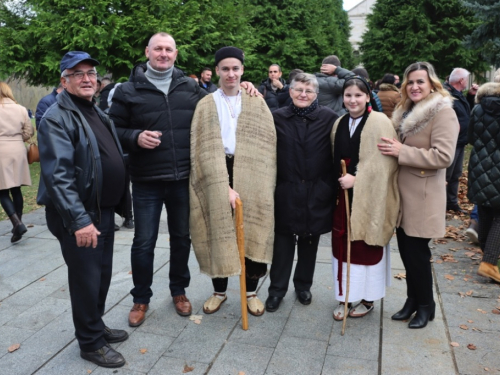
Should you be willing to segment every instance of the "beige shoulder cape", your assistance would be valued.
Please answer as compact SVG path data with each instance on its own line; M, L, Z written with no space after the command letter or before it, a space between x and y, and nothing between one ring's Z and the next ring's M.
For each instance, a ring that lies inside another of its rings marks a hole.
M192 122L191 131L190 212L190 228L193 247L202 272L213 278L237 275L241 272L234 225L229 199L229 182L219 120L216 105L212 95L207 96L198 103ZM246 257L257 262L271 263L274 237L274 193L276 181L276 133L272 116L263 98L251 97L242 92L242 109L238 118L233 173L233 188L240 196L243 203Z
M372 246L384 246L389 242L395 227L399 210L400 200L397 183L398 169L398 163L396 158L382 155L377 147L377 143L382 143L381 136L392 139L397 137L394 127L386 115L378 112L372 112L369 116L362 131L358 167L353 192L353 198L351 216L351 241L362 240ZM333 126L331 137L333 151L336 131L340 122L340 117Z

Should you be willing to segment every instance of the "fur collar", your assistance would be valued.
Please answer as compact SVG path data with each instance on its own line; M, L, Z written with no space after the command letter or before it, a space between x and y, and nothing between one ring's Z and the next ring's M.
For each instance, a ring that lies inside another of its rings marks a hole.
M379 90L380 91L395 91L399 93L400 92L398 88L394 85L392 84L384 83L380 85Z
M423 130L436 114L443 108L453 108L452 98L448 96L443 96L438 92L429 94L428 97L418 103L411 108L412 104L411 100L408 100L405 108L398 106L393 113L392 120L396 129L397 129L401 139L407 136L411 136L416 134ZM408 111L411 111L405 119L403 119L403 114Z
M476 95L475 102L476 104L480 102L483 97L492 96L500 96L500 83L492 82L485 84L481 86Z

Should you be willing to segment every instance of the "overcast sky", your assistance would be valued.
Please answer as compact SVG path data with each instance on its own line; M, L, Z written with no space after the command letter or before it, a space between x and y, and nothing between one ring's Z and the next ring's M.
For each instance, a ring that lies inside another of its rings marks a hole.
M362 1L363 0L343 0L343 6L344 10L349 10Z

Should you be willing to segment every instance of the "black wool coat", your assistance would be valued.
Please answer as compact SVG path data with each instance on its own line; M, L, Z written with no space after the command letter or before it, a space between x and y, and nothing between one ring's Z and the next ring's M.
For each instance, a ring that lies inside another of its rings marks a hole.
M274 118L277 134L277 183L275 193L275 231L284 234L292 233L301 236L319 235L331 231L334 202L333 187L337 179L333 175L333 161L330 137L334 122L338 117L336 113L328 107L318 106L315 110L301 118L293 113L293 105L276 110L272 113Z

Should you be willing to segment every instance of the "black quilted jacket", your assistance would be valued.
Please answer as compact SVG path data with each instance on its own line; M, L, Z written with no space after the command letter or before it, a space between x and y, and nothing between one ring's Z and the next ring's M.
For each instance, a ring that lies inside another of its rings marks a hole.
M114 123L123 148L129 152L131 181L179 180L188 178L190 170L190 135L191 121L197 104L200 99L207 95L206 91L200 88L195 81L185 76L181 70L174 67L171 84L167 95L155 87L145 76L146 64L140 64L133 69L129 82L121 84L115 91L109 114ZM153 149L140 148L137 144L137 138L143 130L162 131L161 145Z
M468 198L476 204L497 209L500 209L500 83L487 83L481 87L477 94L476 99L477 104L472 111L468 134L469 143L473 145L468 170Z

